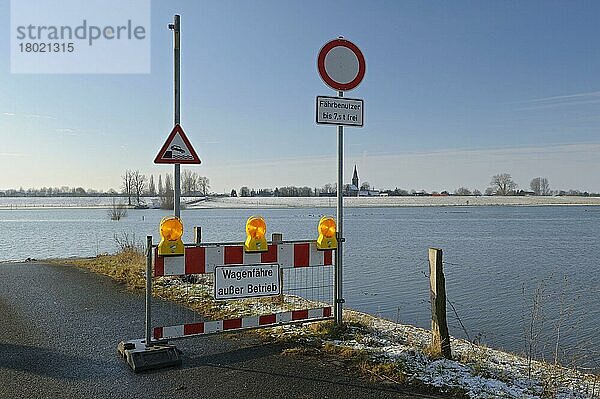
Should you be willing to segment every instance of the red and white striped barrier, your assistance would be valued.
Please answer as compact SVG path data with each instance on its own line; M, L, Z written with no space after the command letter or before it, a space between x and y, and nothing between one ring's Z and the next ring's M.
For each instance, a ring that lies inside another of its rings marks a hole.
M318 250L314 241L301 242L274 244L268 245L268 251L260 253L245 253L243 245L219 245L211 244L186 247L184 256L158 256L156 247L153 256L154 277L180 275L213 273L216 265L258 264L265 263L277 263L282 268L292 268L318 266L333 266L333 250Z
M257 327L265 327L304 321L308 322L322 320L331 318L332 312L332 307L325 307L311 309L297 310L258 316L246 317L224 320L211 321L169 326L157 327L153 329L153 339L158 341L163 340L179 338L196 335L200 335L216 333L220 332L240 330Z

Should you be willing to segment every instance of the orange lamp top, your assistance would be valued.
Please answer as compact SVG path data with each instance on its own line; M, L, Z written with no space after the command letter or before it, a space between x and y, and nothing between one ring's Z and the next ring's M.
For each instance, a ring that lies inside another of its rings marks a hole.
M336 224L335 220L331 217L324 216L326 217L322 217L319 223L318 230L319 228L319 233L321 234L326 238L331 238L335 237L336 231Z
M256 239L261 239L265 236L266 232L266 224L263 218L259 216L252 216L247 220L246 227L246 232L251 238Z
M160 234L165 240L174 241L178 240L182 237L183 233L183 226L182 221L178 217L172 216L167 217L163 218L160 224Z

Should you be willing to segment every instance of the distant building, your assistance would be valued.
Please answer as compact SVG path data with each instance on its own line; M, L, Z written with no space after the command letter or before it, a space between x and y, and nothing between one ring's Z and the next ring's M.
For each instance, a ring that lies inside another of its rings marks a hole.
M344 192L344 196L357 197L359 194L359 180L357 172L357 168L356 165L355 165L351 184L346 186Z
M359 190L358 195L359 197L376 196L380 196L380 191L378 190Z
M379 196L380 194L379 190L361 190L360 188L359 179L357 171L357 166L355 165L352 179L352 183L344 187L344 196L356 197L363 196Z

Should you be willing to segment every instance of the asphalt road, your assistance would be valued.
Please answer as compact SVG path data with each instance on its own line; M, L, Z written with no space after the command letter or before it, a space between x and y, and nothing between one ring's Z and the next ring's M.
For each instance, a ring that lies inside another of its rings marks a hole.
M120 340L142 338L144 329L144 301L142 295L128 291L108 278L69 266L56 266L39 263L0 264L0 398L216 398L423 398L428 396L409 393L395 385L368 382L339 365L322 359L281 355L281 347L273 344L263 344L250 334L220 335L176 341L177 346L183 353L183 367L134 374L126 363L117 355L116 346ZM175 305L161 301L153 301L156 315L164 317L173 312Z

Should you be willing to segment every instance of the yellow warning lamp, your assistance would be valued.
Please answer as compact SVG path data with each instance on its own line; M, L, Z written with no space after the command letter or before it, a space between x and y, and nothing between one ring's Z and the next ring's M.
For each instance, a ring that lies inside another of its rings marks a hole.
M244 246L245 252L266 252L268 249L267 242L265 237L266 233L266 224L263 218L259 216L251 216L246 223L246 231L247 237Z
M333 217L325 216L320 219L318 227L319 236L317 240L317 250L337 249L336 228L336 223Z
M162 219L160 225L160 230L161 240L158 246L158 255L163 256L184 256L184 245L181 239L183 232L183 225L181 219L175 216L167 216Z

